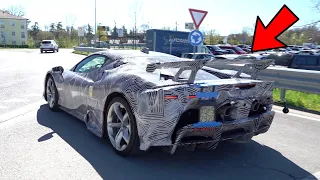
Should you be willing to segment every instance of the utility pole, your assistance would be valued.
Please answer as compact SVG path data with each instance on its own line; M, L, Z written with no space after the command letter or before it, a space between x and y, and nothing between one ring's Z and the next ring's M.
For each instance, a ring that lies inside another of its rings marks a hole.
M135 26L134 30L135 28L134 33L134 48L136 51L136 34L137 36L136 30L137 32L136 25L136 10L135 13Z
M176 22L176 32L177 30L177 20Z
M94 42L96 42L96 33L97 29L96 20L96 0L95 1L95 38Z

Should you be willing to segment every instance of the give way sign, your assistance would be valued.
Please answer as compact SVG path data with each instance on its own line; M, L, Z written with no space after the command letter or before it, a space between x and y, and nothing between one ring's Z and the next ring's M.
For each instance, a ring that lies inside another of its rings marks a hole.
M193 22L195 25L196 29L200 29L199 28L202 22L206 16L208 12L206 11L200 10L189 8L189 11L192 18Z

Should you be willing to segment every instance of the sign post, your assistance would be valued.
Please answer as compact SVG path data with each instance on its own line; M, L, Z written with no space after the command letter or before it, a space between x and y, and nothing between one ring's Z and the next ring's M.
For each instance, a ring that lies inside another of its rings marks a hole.
M81 38L82 37L83 37L85 33L84 28L82 27L78 27L78 34L79 40L79 44L80 46Z
M196 48L202 45L203 45L204 38L202 33L199 30L199 28L202 22L206 16L208 12L206 11L194 9L189 8L189 11L192 18L193 22L195 26L195 30L191 31L189 34L189 39L188 37L189 42L193 47L194 45L194 56L195 58L195 54Z

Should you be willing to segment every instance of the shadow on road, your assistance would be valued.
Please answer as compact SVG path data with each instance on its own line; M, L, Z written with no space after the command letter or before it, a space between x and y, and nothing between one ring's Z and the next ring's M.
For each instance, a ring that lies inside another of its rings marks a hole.
M86 159L103 179L161 179L165 180L172 179L230 179L274 179L300 179L310 175L309 173L283 156L277 151L254 141L244 144L233 143L227 142L221 143L215 151L201 151L191 152L181 149L177 151L173 156L156 149L145 153L141 156L124 158L117 156L112 149L107 139L100 139L89 132L86 128L85 124L79 120L64 112L52 113L46 105L42 105L37 113L37 119L39 124L52 129L53 133L49 133L39 137L38 141L48 141L54 132L58 135L82 156Z

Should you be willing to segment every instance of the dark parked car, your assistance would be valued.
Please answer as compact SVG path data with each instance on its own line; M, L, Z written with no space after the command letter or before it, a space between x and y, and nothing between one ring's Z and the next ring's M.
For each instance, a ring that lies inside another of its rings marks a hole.
M320 71L320 56L318 55L302 55L298 54L300 55L294 55L290 62L288 66L290 68L298 69L313 70Z
M246 54L247 52L242 49L241 48L237 46L227 45L219 45L220 48L225 50L226 49L230 49L234 50L237 54Z
M218 55L229 54L229 52L218 47L219 46L212 45L208 45L206 46L214 55Z

